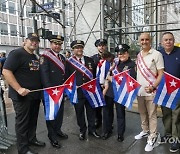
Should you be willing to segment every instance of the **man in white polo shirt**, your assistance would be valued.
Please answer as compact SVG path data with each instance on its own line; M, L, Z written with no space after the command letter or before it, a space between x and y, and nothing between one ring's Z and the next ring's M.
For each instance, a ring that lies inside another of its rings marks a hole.
M148 136L147 143L146 148L145 146L145 151L151 151L158 145L156 141L159 136L157 132L157 106L153 102L154 97L156 88L160 82L161 79L163 74L164 64L162 54L156 50L152 48L151 47L151 41L150 34L148 33L142 33L139 38L139 41L142 49L138 55L137 60L137 81L140 83L141 87L139 91L137 99L138 101L138 108L140 115L141 119L141 123L142 131L141 133L135 136L135 139L140 139Z

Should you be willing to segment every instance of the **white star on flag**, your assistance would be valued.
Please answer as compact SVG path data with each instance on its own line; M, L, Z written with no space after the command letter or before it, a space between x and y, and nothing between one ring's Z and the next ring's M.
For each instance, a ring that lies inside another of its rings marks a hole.
M91 89L93 88L93 85L89 85L88 88Z
M173 87L171 86L176 87L176 83L177 84L174 80L173 78L172 82L168 82L171 84L170 87Z
M123 77L124 76L119 76L118 79L118 81L122 81Z
M134 84L131 80L129 83L129 86L133 87Z
M73 84L72 83L71 81L69 84L69 85L71 88Z
M58 95L59 92L61 92L57 90L57 87L56 89L51 91L53 91L53 94L51 95Z

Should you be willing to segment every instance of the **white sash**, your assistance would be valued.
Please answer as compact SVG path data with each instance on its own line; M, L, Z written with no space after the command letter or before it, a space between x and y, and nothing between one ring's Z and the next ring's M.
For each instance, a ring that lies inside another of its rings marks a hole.
M61 60L59 59L57 58L59 57L57 57L49 51L45 51L43 52L45 53L41 54L45 56L54 62L65 74L65 67Z
M71 56L68 60L72 65L82 73L86 75L89 79L93 79L93 75L91 71L87 68L86 67L85 65L79 62L79 61L72 57Z
M142 54L141 52L140 52L137 57L137 66L141 73L144 77L150 84L151 85L153 85L156 80L156 77L152 71L148 68L143 59Z

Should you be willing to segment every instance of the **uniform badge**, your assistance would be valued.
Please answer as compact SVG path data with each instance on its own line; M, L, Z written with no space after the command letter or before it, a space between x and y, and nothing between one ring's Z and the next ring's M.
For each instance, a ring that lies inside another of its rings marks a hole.
M40 57L40 64L43 64L44 60L44 57Z
M123 71L128 70L129 67L127 66L126 65L123 69Z
M92 67L91 63L88 63L88 68L91 69L92 69Z

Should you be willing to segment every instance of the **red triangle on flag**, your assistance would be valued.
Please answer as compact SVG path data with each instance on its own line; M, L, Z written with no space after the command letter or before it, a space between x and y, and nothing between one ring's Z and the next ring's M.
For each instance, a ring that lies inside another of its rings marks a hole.
M96 87L96 79L94 79L82 85L81 88L82 88L87 91L94 93L95 93Z
M72 90L74 82L75 76L75 72L63 83L67 85L64 86L68 89L71 89Z
M47 89L46 90L49 95L53 100L56 105L58 103L60 98L64 91L64 86L61 86L59 87Z
M128 93L129 93L133 90L141 86L140 85L134 78L133 78L127 73L125 73L126 81L127 89Z
M125 72L128 72L126 71L119 73L113 76L117 83L120 85L125 75Z
M180 79L177 78L165 72L164 71L165 80L168 94L169 93L170 94L176 90L176 89L180 88Z

